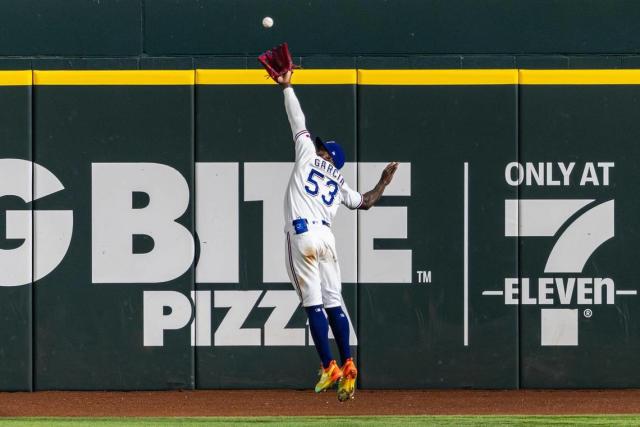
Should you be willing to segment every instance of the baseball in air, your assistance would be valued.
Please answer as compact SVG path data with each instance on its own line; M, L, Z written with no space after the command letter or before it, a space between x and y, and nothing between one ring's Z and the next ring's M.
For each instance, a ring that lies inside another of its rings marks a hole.
M270 28L273 26L274 22L272 18L267 16L268 17L264 17L262 21L262 24L264 28Z

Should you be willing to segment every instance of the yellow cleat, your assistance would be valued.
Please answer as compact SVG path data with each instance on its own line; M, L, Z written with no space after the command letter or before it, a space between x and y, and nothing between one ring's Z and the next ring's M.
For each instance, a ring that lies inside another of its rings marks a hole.
M326 390L332 387L342 376L342 372L338 366L335 360L332 360L329 366L325 369L321 368L319 373L321 377L315 387L315 392L318 393Z
M339 382L337 396L339 401L343 402L354 398L355 390L356 386L357 370L352 358L348 358L346 362L342 368L342 377Z

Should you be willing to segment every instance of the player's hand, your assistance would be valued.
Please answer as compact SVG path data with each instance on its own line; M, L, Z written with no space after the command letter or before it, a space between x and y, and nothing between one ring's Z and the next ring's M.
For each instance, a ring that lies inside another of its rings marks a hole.
M392 162L387 165L383 171L380 179L382 183L386 186L390 184L397 169L400 163L396 162Z
M290 85L292 73L292 71L288 71L283 75L278 77L276 82L282 86L286 86Z

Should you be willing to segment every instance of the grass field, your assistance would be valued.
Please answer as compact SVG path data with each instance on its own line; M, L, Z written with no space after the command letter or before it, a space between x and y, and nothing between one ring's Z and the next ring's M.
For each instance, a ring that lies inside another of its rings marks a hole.
M0 426L104 426L108 427L127 426L220 426L224 425L241 426L271 425L284 426L334 425L347 426L395 426L418 425L441 426L539 426L569 425L590 426L603 426L607 425L634 426L640 425L640 416L634 415L551 416L522 416L361 416L345 418L341 417L264 417L260 418L248 417L172 418L8 418L0 419Z

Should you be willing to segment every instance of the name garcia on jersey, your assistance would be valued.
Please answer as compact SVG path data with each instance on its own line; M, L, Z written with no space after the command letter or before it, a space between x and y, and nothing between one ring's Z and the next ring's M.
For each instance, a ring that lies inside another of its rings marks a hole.
M344 186L344 179L337 168L330 163L323 159L316 157L313 162L313 166L324 171L328 175L332 177L340 186Z

